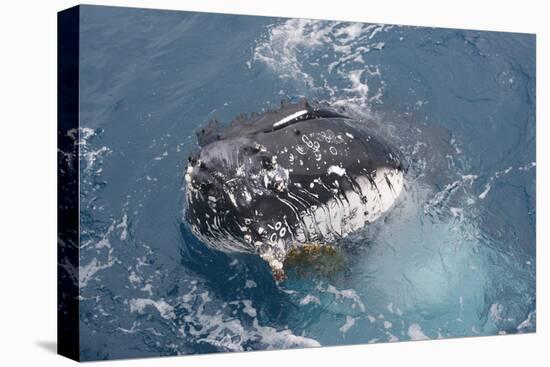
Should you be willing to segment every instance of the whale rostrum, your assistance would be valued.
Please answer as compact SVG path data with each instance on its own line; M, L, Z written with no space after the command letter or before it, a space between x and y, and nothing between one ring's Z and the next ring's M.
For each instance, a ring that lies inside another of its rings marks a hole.
M269 264L276 280L284 279L283 262L291 250L312 244L335 244L338 240L376 220L392 206L402 191L404 179L400 153L355 120L327 107L313 106L303 99L300 103L282 103L280 109L246 117L240 116L223 129L215 120L198 132L199 149L190 155L185 173L186 195L185 218L193 233L207 245L215 249L228 252L245 252L257 254Z

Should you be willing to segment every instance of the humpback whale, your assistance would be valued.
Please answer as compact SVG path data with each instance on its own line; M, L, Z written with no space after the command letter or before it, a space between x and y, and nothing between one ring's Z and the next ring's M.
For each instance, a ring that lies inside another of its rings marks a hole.
M294 249L310 245L332 245L342 238L376 220L393 205L402 190L404 182L402 160L398 151L382 139L363 127L355 120L329 107L321 107L303 100L297 103L281 102L281 108L248 117L241 115L224 128L216 121L212 121L197 133L199 148L190 154L184 175L186 204L184 218L196 236L211 248L227 252L244 252L256 254L268 263L276 280L285 279L283 266L286 256Z

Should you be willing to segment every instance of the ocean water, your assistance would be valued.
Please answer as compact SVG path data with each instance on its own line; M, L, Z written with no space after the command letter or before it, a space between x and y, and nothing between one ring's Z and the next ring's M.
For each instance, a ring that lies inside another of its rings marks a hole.
M536 328L535 257L535 39L534 35L401 26L83 6L81 10L80 87L80 293L81 359L86 360L342 345L534 332ZM184 223L184 173L188 154L197 146L195 132L211 117L226 123L242 112L249 113L277 107L281 99L297 100L302 97L343 107L354 117L401 149L407 162L406 188L396 206L383 218L339 243L345 266L333 272L301 272L299 268L289 269L289 279L276 285L266 264L254 255L215 253L194 237Z

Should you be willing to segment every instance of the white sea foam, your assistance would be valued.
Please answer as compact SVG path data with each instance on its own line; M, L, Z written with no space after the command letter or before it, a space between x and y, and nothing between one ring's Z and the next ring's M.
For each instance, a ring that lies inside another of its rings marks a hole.
M522 171L526 171L531 169L535 167L536 167L536 162L532 162L530 163L525 165L518 168L518 169Z
M345 323L338 329L343 333L346 333L350 328L354 326L356 319L357 318L352 317L348 315L347 317L346 315L346 319Z
M365 306L361 299L355 290L351 289L339 290L335 287L331 285L329 285L326 290L328 292L335 295L337 299L348 299L352 301L352 308L358 307L362 312L365 312Z
M257 315L256 309L253 307L252 306L252 302L249 300L243 300L242 302L244 306L243 311L243 312L251 317L255 318Z
M534 328L535 327L536 311L530 311L526 319L521 322L517 327L518 332L522 332L526 330L530 330Z
M132 271L129 276L128 278L131 283L140 283L142 281L141 277L138 276L135 271Z
M257 320L254 321L254 326L260 335L263 342L267 344L266 349L270 350L273 349L282 349L300 347L318 347L322 345L319 342L311 338L294 335L291 331L287 329L279 331L275 328L259 325Z
M256 288L257 286L256 282L252 280L246 280L245 284L245 288Z
M86 164L85 169L89 171L93 169L94 166L96 161L100 158L102 158L108 154L111 153L111 150L105 146L102 147L95 150L81 150L81 156Z
M139 290L146 292L150 293L149 294L149 296L152 296L153 294L152 288L152 284L149 283L145 285Z
M111 243L115 234L116 230L121 229L120 240L124 240L127 238L128 216L124 213L121 221L117 225L117 221L113 220L103 235L98 239L91 239L82 243L80 247L82 259L84 254L93 253L94 257L85 265L80 265L79 283L81 288L86 286L90 280L94 278L98 272L113 266L119 260L114 254L114 249ZM137 266L136 271L132 271L128 278L131 284L136 284L142 281L142 279L137 272Z
M302 19L291 19L271 25L264 36L256 42L252 61L263 63L281 78L295 83L305 85L309 91L322 90L328 93L329 102L334 105L345 105L353 109L359 107L364 110L372 101L379 101L382 94L383 83L379 83L376 91L370 91L368 84L368 77L381 77L377 65L368 64L368 51L382 49L386 44L377 40L377 33L391 29L391 26L379 25L369 25L358 23L323 21ZM320 50L332 49L332 53L319 54ZM349 86L342 88L338 87L343 80ZM246 64L253 68L252 63Z
M274 327L260 325L255 308L251 300L237 300L220 304L218 299L213 299L207 291L199 292L196 282L185 295L180 298L173 310L181 308L185 310L183 318L180 322L180 326L178 330L180 334L194 337L197 341L209 344L226 351L245 351L245 345L252 341L261 345L263 349L279 349L301 347L317 347L321 344L312 338L293 334L291 330L287 328L278 329ZM251 323L244 324L239 318L235 318L231 310L236 308L252 319ZM156 306L150 301L141 301L134 305L134 311L143 310L148 305ZM200 325L199 329L194 327L194 325Z
M147 306L151 306L157 309L161 317L168 319L175 319L174 307L169 304L163 299L158 300L154 300L146 298L138 298L136 299L131 299L129 302L130 308L130 312L136 312L140 314L144 314Z
M449 209L454 217L459 218L461 221L463 218L463 210L462 208L450 207Z
M502 305L498 303L492 303L489 309L489 316L492 321L497 322L501 320L502 320L502 314L504 309Z
M471 187L473 183L478 177L477 175L470 174L468 175L461 175L461 179L453 181L454 182L448 184L440 191L435 194L424 206L424 213L427 214L439 213L442 207L445 207L455 193L459 191L459 189L464 189L468 187ZM454 217L459 217L462 213L462 209L449 207L449 211L450 210Z
M118 225L117 223L117 228L121 229L120 240L125 240L127 239L128 231L127 233L128 225L128 217L126 213L124 213L122 219L122 220Z
M480 193L478 197L481 199L485 199L485 198L491 189L491 185L490 184L486 184L485 187L484 191L481 193Z
M96 133L95 130L87 127L81 127L79 131L79 136L80 140L76 143L82 146L87 145L88 140L93 137ZM68 133L68 134L71 138L76 139L76 134L75 136L76 131L75 129L71 129Z
M424 333L419 325L415 323L414 323L409 326L407 333L411 340L424 340L429 339Z
M367 95L369 91L369 88L367 84L361 81L361 78L363 74L364 70L353 70L348 73L349 79L351 83L351 87L345 89L346 91L356 93L360 95Z
M477 196L481 199L485 199L487 195L491 189L491 183L503 176L508 174L509 173L513 170L513 166L509 166L509 167L503 170L499 171L497 171L494 175L490 177L487 183L486 183L484 191ZM522 166L517 169L522 170Z
M306 305L312 303L319 304L321 303L318 297L317 297L313 295L309 294L299 301L300 305Z
M349 24L336 30L334 33L340 40L344 45L356 39L361 35L363 31L364 25L363 23L347 23Z
M116 258L112 254L113 249L110 249L108 253L108 258L106 262L100 262L97 258L93 258L87 265L81 266L79 268L79 287L82 288L86 286L89 281L91 280L98 271L108 268L114 265Z

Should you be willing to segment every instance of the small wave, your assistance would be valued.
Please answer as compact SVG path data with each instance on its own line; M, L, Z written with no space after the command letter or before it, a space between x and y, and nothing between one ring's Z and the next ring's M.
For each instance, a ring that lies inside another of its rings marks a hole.
M421 328L420 325L416 324L411 324L408 329L407 335L412 339L410 340L424 340L429 339L424 333Z
M156 309L160 317L165 320L173 331L180 335L184 344L194 343L211 345L220 351L243 351L251 349L282 349L304 347L317 347L321 344L314 339L303 336L295 335L289 328L278 328L261 325L257 317L258 313L251 300L245 299L222 303L213 297L209 291L200 290L195 281L191 289L184 295L173 300L142 298L128 300L130 313L146 314L148 306ZM238 318L234 316L236 312L240 314Z
M271 25L264 36L257 41L251 61L263 63L281 78L293 84L299 94L305 95L328 101L333 105L356 109L364 113L372 103L380 102L383 88L379 66L369 64L367 55L383 48L385 44L377 39L378 33L390 30L394 26L301 19L290 19L284 22ZM377 79L378 86L373 90L369 85L369 79Z

